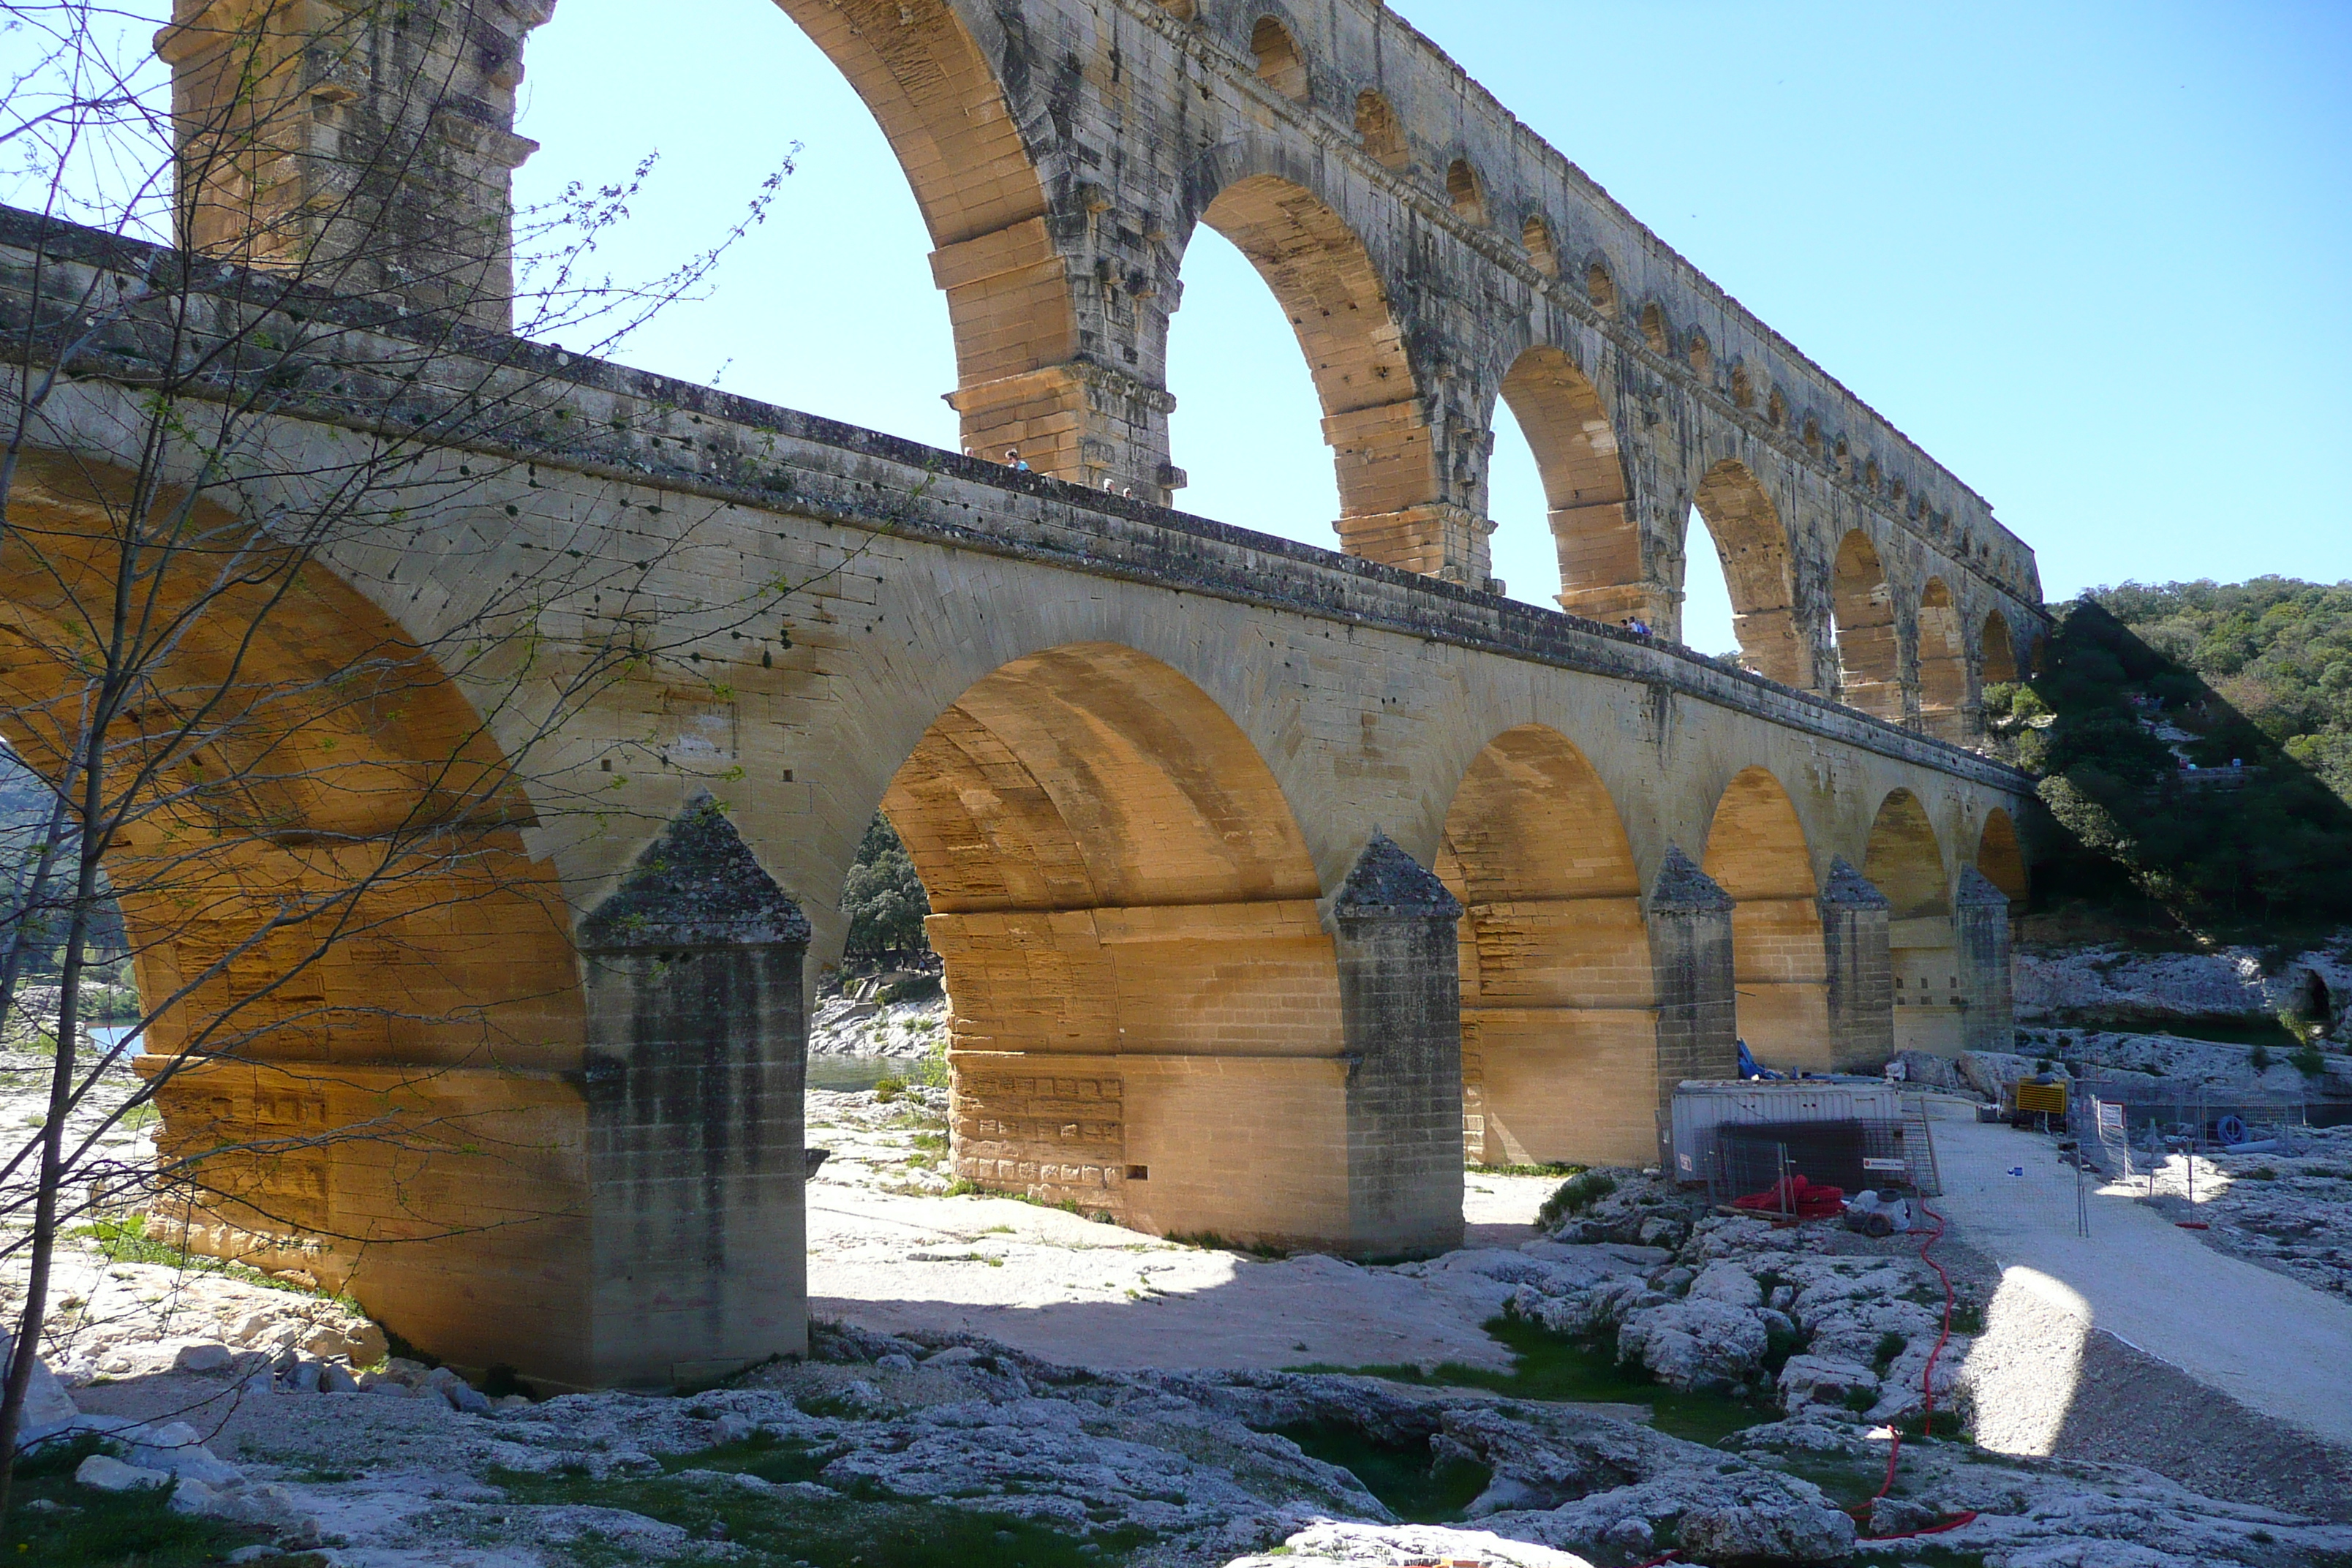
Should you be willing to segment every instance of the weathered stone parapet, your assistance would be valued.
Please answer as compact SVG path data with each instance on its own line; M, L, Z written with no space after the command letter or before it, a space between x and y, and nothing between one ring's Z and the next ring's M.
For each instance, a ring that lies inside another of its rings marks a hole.
M187 249L284 272L340 294L385 297L415 312L446 314L494 331L511 330L512 174L537 147L512 132L524 37L553 14L550 0L175 0L172 23L156 36L156 53L172 67L180 197L176 223Z
M1829 1022L1832 1063L1836 1070L1874 1069L1895 1054L1893 973L1889 940L1891 904L1884 894L1842 857L1834 858L1821 899L1822 929L1827 963Z
M1964 1044L1970 1050L2009 1050L2013 1048L2015 1022L2009 897L1972 866L1962 869L1955 887L1953 913Z
M1456 927L1464 910L1441 882L1384 835L1376 831L1328 906L1328 922L1336 941L1345 1046L1349 1249L1362 1255L1434 1252L1462 1245L1464 1157L1459 958Z
M714 800L699 794L640 857L617 890L581 921L578 939L587 972L587 1165L593 1258L586 1363L565 1378L583 1384L666 1384L717 1375L807 1346L803 1152L805 1026L801 978L810 930L799 909L765 873Z
M1675 1087L1686 1079L1727 1079L1737 1074L1737 1005L1732 898L1676 847L1670 846L1645 903L1658 1006L1656 1063L1657 1109L1669 1112Z
M1440 502L1419 505L1397 512L1340 518L1334 525L1346 552L1483 591L1492 591L1490 538L1496 523L1459 505Z

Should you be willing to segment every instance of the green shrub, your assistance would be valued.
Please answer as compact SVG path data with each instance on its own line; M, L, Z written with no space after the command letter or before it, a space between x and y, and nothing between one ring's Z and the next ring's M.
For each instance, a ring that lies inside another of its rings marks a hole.
M1613 1177L1601 1172L1584 1172L1567 1180L1546 1201L1540 1209L1537 1223L1539 1228L1549 1231L1555 1229L1569 1217L1587 1211L1601 1199L1616 1192L1618 1184Z
M887 985L879 993L878 1000L886 1005L922 1003L937 999L944 994L940 976L922 974Z
M841 909L850 922L845 952L856 956L929 951L922 921L931 911L927 894L908 852L886 817L877 813L864 836L856 860L845 880Z

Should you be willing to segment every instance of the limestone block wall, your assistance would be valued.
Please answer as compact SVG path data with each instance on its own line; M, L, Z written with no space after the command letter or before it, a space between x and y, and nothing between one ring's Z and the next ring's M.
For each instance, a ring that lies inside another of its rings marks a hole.
M842 880L877 807L887 806L934 891L956 1027L958 1157L1162 1231L1373 1250L1360 1198L1444 1161L1441 952L1482 1115L1479 1153L1517 1159L1560 1148L1554 1129L1650 1145L1660 1077L1710 1060L1738 1018L1738 878L1700 942L1665 942L1650 900L1677 846L1710 846L1720 824L1777 922L1803 885L1827 887L1842 857L1876 887L1906 952L1951 951L1955 889L2010 823L2027 782L2001 765L1811 694L1426 575L1250 533L527 344L447 358L404 395L448 434L404 473L407 529L340 540L317 569L316 612L290 622L273 671L355 637L397 636L417 673L402 721L338 740L373 767L445 765L456 742L490 753L512 797L468 826L480 852L409 915L414 934L300 978L324 1001L190 1070L164 1100L166 1143L416 1106L415 1134L388 1150L357 1140L331 1147L323 1175L289 1164L267 1206L223 1187L191 1217L236 1244L365 1258L353 1288L403 1333L466 1365L618 1366L628 1342L592 1342L590 1325L667 1289L692 1304L666 1352L677 1364L757 1347L696 1324L684 1236L707 1218L728 1247L790 1250L793 1130L751 1113L747 1086L723 1091L739 1118L708 1213L686 1204L684 1168L637 1165L675 1117L608 1115L598 1096L653 971L591 978L593 915L699 795L716 796L751 863L811 924L809 962L840 952ZM1349 1098L1375 1042L1358 1037L1329 910L1377 833L1465 907L1449 941L1412 945L1412 1053L1389 1079L1412 1111ZM648 1093L752 1085L789 1099L799 1003L771 956L732 972L761 1000L658 1002ZM169 357L168 320L128 314L43 413L28 472L61 453L45 517L104 514L93 491L140 428L142 355ZM614 678L566 693L427 652L466 634L492 586L527 584L536 658L641 649ZM36 247L51 277L137 276L173 258L0 214L0 342L40 343L22 293ZM266 516L299 489L278 477L347 458L340 404L300 388L254 420L268 467L223 503ZM40 588L1 552L12 630L0 664L20 712L58 679ZM352 375L398 338L309 301L274 331L333 332ZM614 1240L644 1215L669 1282L628 1277ZM1867 987L1823 942L1841 1040ZM194 1038L214 994L194 996L152 1038L166 1051ZM326 790L295 804L303 823L334 823L363 792ZM1422 1236L1433 1190L1406 1180L1398 1235ZM413 991L432 1015L384 1017L385 992ZM464 400L497 399L494 428L469 426ZM313 1233L323 1182L339 1234Z
M1203 223L1247 254L1286 310L1320 394L1344 510L1335 527L1346 551L1479 589L1490 574L1488 466L1497 400L1507 400L1539 458L1567 608L1613 622L1632 614L1675 633L1690 550L1716 548L1733 588L1744 656L1759 671L1953 739L1973 734L1981 684L2014 675L2042 620L2033 558L1975 492L1685 260L1378 0L1337 0L1306 10L1227 0L1175 9L1150 0L784 0L784 8L844 70L891 139L925 217L956 338L964 449L994 458L1015 448L1042 473L1167 501L1185 477L1168 439L1167 340L1181 320L1182 257ZM342 169L425 148L357 210L389 220L303 236L302 256L352 257L351 285L494 321L504 307L508 171L530 148L510 132L520 37L548 13L541 0L441 0L408 7L383 69L356 84L321 78L332 145L287 157L296 209L333 208ZM186 126L228 89L215 58L247 13L185 0L164 43ZM226 195L199 205L188 243L215 254L291 266L273 214ZM275 8L285 36L349 27L334 7Z

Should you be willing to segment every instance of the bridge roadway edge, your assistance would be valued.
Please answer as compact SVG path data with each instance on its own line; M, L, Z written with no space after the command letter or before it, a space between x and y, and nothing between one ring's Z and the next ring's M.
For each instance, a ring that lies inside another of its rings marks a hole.
M1413 573L1035 474L1024 474L919 442L524 340L466 328L435 330L455 345L446 358L644 404L641 420L604 447L457 437L436 444L519 461L546 461L587 475L1044 564L1395 633L1562 669L1672 688L1681 694L1999 790L2030 794L2030 777L2007 764L1823 698L1603 624ZM893 467L920 507L924 484L940 476L979 486L1034 510L1003 520L1031 531L1028 538L934 517L885 514L848 494L849 473L801 465L842 489L779 489L775 474L734 479L654 458L651 442L680 439L679 423L706 419ZM0 205L0 250L61 255L98 270L144 277L174 264L178 252ZM265 273L216 264L215 282L193 289L235 309L244 288L302 307L303 317L394 340L423 340L388 309L285 284ZM1281 592L1171 553L1177 539L1304 568L1299 584L1323 584L1327 593ZM383 420L353 420L320 398L278 408L276 416L383 430ZM0 323L13 345L24 339L24 305L14 281L0 276ZM89 379L137 382L137 358L90 353ZM422 421L391 433L415 435Z
M430 325L404 326L373 307L293 289L267 275L208 264L189 315L218 337L262 324L295 343L316 374L270 393L267 418L421 437L435 447L566 471L639 492L697 496L733 507L1204 598L1622 683L1630 707L1643 691L1680 693L1717 710L2013 797L2028 788L2024 776L1977 754L1592 621L956 455L881 434L488 332L457 333L443 352ZM24 275L30 258L157 279L160 292L102 331L76 375L111 399L153 382L170 354L177 254L22 214L4 214L0 219L0 326L34 366L92 324L76 317L47 333L28 315ZM383 1266L400 1277L361 1294L412 1338L466 1365L545 1352L446 1291L447 1276L480 1279L499 1300L579 1301L584 1256L574 1242L553 1237L513 1258L475 1258L462 1242ZM1135 1045L1118 1105L1123 1157L1104 1170L1150 1169L1152 1189L1171 1197L1187 1169L1223 1179L1216 1137L1180 1142L1163 1132L1184 1122L1165 1109L1209 1095L1223 1072L1265 1089L1276 1059L1197 1057ZM562 1380L583 1384L661 1376L650 1358L664 1342L622 1327L614 1348L580 1349ZM1089 937L1080 944L1120 978L1105 994L1183 979L1183 942L1143 942L1140 961ZM645 1217L636 1200L593 1177L564 1199L578 1234L599 1236ZM1639 1013L1727 1001L1726 984L1697 995L1695 964L1665 964L1632 981ZM559 1112L505 1100L507 1068L417 1071L484 1102L468 1116ZM1317 1110L1333 1144L1353 1143L1354 1115L1325 1088L1265 1104ZM1024 1126L1050 1106L1043 1080L1016 1105L960 1109L960 1118ZM1649 1140L1650 1045L1601 1018L1635 1048L1639 1142ZM384 420L383 372L422 363L422 380L402 385L397 426ZM334 1088L350 1064L278 1063ZM1707 1016L1707 1037L1728 1060L1732 1009ZM561 1110L588 1147L601 1135L594 1110ZM998 1139L1022 1163L1054 1164L1055 1150ZM335 1202L366 1195L361 1173L335 1171ZM1513 1110L1499 1086L1488 1086L1483 1115L1499 1125ZM253 387L225 381L190 395L236 400ZM1309 915L1290 934L1302 952L1321 942ZM797 1170L798 1121L773 1133ZM1569 999L1559 1016L1628 1013ZM1210 1216L1231 1236L1288 1234ZM1171 1208L1156 1223L1163 1230L1204 1228ZM1381 1239L1346 1232L1341 1246L1380 1253ZM626 1324L628 1313L592 1307L583 1321ZM553 1060L575 1018L545 1031ZM1551 921L1544 908L1514 906L1513 920ZM959 1121L959 1172L972 1138ZM1116 1012L1118 1037L1144 1015ZM1075 1152L1059 1151L1061 1170L1083 1169ZM1254 1007L1267 997L1238 992L1229 1000ZM772 1331L789 1346L797 1318ZM1014 943L1064 937L1013 931ZM352 393L373 375L378 394ZM798 1053L779 1038L778 1061Z

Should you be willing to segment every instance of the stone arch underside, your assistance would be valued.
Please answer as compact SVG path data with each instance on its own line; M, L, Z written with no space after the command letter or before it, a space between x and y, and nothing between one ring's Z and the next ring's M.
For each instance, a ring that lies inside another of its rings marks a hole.
M1508 730L1484 749L1465 774L1450 807L1436 870L1466 910L1460 927L1465 1141L1473 1158L1491 1163L1560 1161L1641 1163L1655 1157L1657 1000L1638 870L1615 804L1593 767L1567 738L1543 725Z
M948 399L961 416L963 448L992 459L1015 448L1036 471L1083 483L1088 477L1084 442L1106 412L1094 406L1089 384L1076 362L1079 323L1067 268L1048 230L1046 187L985 51L947 0L775 0L844 74L874 115L905 172L935 246L931 262L935 280L947 296L958 363L958 387Z
M1651 596L1643 578L1640 536L1615 429L1593 385L1564 351L1542 344L1521 354L1503 379L1501 394L1535 456L1546 497L1549 524L1555 540L1561 576L1559 602L1568 612L1614 624L1632 615L1651 613Z
M1200 219L1240 248L1266 283L1293 325L1324 410L1324 435L1333 453L1343 514L1337 523L1343 551L1402 569L1441 574L1450 562L1470 562L1475 586L1484 586L1489 558L1486 522L1459 507L1444 506L1436 440L1381 271L1360 237L1331 206L1311 190L1281 175L1259 173L1226 184L1202 211Z
M1977 870L2009 898L2014 910L2023 911L2032 891L2028 866L2013 820L2008 812L1996 807L1990 811L1980 834L1976 860Z
M2020 679L2014 636L2006 619L1998 609L1988 612L1981 632L1981 684L1986 685L2012 683Z
M1917 657L1920 729L1934 736L1960 744L1968 738L1972 703L1964 628L1951 591L1941 578L1930 578L1922 592L1917 620Z
M1760 675L1793 688L1809 688L1815 684L1811 647L1796 621L1790 551L1786 529L1764 488L1743 464L1727 459L1711 467L1697 488L1693 501L1720 560L1734 614L1734 626L1743 661Z
M586 1106L577 1084L585 1026L567 906L551 868L525 850L530 804L471 707L430 658L363 596L317 563L225 593L198 588L215 563L208 558L169 568L154 584L158 612L186 616L186 632L107 737L117 772L148 762L161 770L106 868L123 912L142 1005L153 1015L137 1066L155 1081L161 1155L189 1163L187 1186L157 1198L151 1217L184 1224L192 1250L272 1268L301 1268L343 1289L411 1342L469 1364L509 1363L592 1382ZM36 773L57 779L82 685L55 654L95 631L78 604L105 603L134 480L119 469L28 453L10 495L11 534L0 552L0 699L9 743ZM200 499L191 517L215 542L240 536L235 518Z
M1832 568L1832 595L1840 671L1840 695L1846 703L1889 722L1901 722L1905 715L1899 638L1892 591L1876 549L1864 531L1854 529L1842 540Z
M920 872L935 910L927 928L944 961L950 1004L954 1166L961 1178L1111 1216L1136 1228L1286 1241L1346 1234L1344 1073L1335 952L1316 911L1320 884L1287 801L1254 746L1213 700L1174 669L1121 645L1063 646L1008 664L969 689L922 736L881 802Z
M1835 1070L1828 1001L1828 973L1818 893L1804 831L1790 798L1777 778L1764 767L1750 767L1734 777L1716 808L1702 868L1736 901L1733 915L1734 979L1739 1031L1760 1063L1788 1070Z
M1894 978L1895 1047L1954 1055L1963 1047L1960 986L1950 889L1941 847L1925 806L1911 791L1897 788L1884 800L1873 826L1863 868L1864 876L1888 898L1890 964Z

